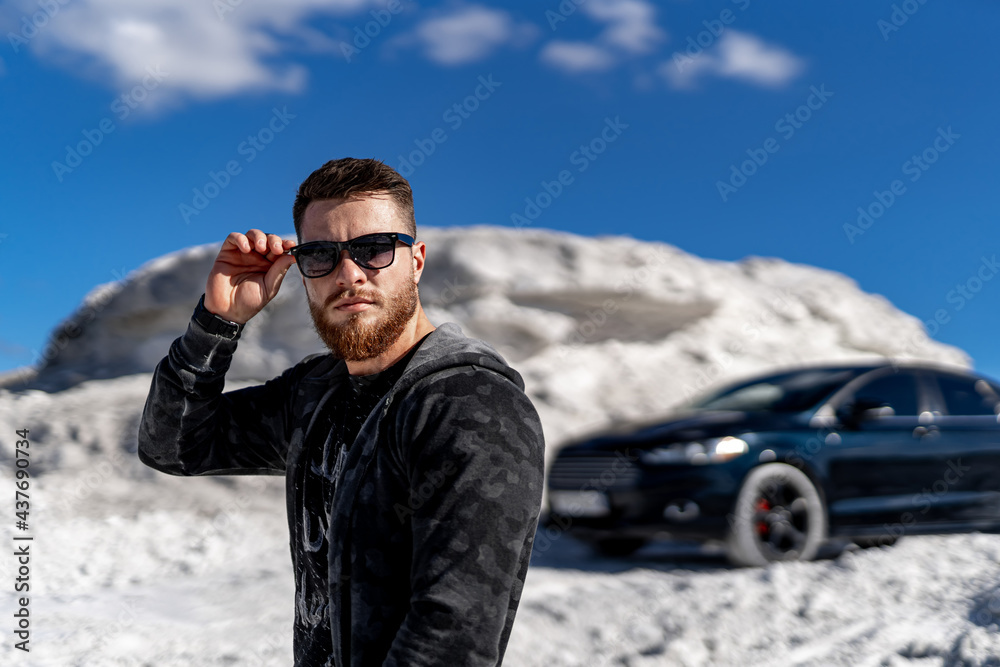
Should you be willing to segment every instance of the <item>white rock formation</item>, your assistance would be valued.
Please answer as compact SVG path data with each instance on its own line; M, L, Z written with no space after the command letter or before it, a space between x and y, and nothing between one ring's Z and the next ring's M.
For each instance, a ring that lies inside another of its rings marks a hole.
M837 273L774 259L751 258L735 263L700 259L666 244L616 237L587 238L563 232L483 227L420 229L420 239L428 244L426 269L419 289L431 322L457 321L468 334L490 341L525 377L528 392L540 410L550 444L614 419L628 419L658 414L721 380L776 367L823 361L885 357L916 358L969 366L965 353L929 339L918 319L896 310L884 297L863 293L851 279ZM35 385L52 391L81 381L150 372L187 325L219 246L215 244L191 248L153 260L120 282L96 288L69 321L72 338L55 336ZM246 327L228 379L264 381L322 347L313 329L300 279L293 267L277 298Z
M136 431L153 368L188 322L218 245L183 250L151 262L120 283L96 288L73 317L78 336L54 340L51 359L26 390L10 383L0 396L0 490L14 501L13 433L29 428L30 452L32 652L24 655L9 640L0 645L0 665L270 665L291 663L292 582L282 478L173 478L142 466L135 455ZM839 274L777 260L705 261L666 245L615 237L590 239L562 233L484 228L421 229L429 254L420 290L432 322L457 321L467 333L488 339L521 371L543 420L550 455L561 440L618 418L647 417L720 380L781 365L890 356L913 357L968 366L966 354L928 339L918 321ZM905 539L893 548L846 553L834 559L733 571L712 551L660 544L621 562L598 558L569 538L540 531L505 664L526 666L615 665L995 665L1000 648L1000 536L979 534ZM300 282L292 273L278 298L247 328L226 387L231 389L267 379L321 346L313 332ZM14 557L0 558L0 609L16 609ZM0 540L13 545L13 515L0 526Z

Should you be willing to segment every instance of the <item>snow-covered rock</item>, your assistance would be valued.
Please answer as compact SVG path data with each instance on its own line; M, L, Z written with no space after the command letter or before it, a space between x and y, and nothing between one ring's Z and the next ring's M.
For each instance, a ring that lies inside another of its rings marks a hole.
M882 357L915 358L968 366L971 360L961 351L928 338L919 320L896 309L883 297L862 292L852 280L838 273L774 259L751 258L738 262L706 261L665 244L612 236L591 238L561 232L484 227L420 229L419 238L427 243L427 262L420 286L422 302L432 322L457 321L468 334L490 341L524 375L528 392L540 410L548 441L554 443L613 419L631 419L660 413L722 380L778 366ZM150 372L185 328L219 248L217 244L194 247L158 258L116 283L97 287L46 348L46 362L31 386L57 391L82 381ZM323 347L313 329L300 279L294 267L276 298L247 327L227 379L264 381Z
M27 381L8 375L0 394L0 441L8 442L16 429L30 429L32 549L32 653L22 655L8 640L0 644L0 663L63 667L101 665L281 665L291 663L292 579L281 477L174 478L146 468L135 457L137 427L154 367L186 325L219 246L194 247L153 261L119 282L95 288L68 322L67 336L54 335L46 365ZM542 417L550 455L565 438L621 418L648 417L721 380L777 366L889 356L970 365L964 352L929 340L920 322L837 273L759 257L733 263L699 259L668 245L616 237L586 238L564 233L479 227L420 230L429 252L420 294L432 322L456 321L470 334L491 341L525 377L527 389ZM785 563L761 569L733 570L711 546L653 545L624 560L601 559L563 535L540 531L505 663L517 667L595 665L996 665L1000 647L1000 537L993 535L906 538L893 548L851 551L812 563ZM292 273L279 295L246 330L227 381L228 390L267 379L322 347L312 329L300 280ZM0 447L0 489L13 501L13 446ZM17 563L10 555L0 558L0 578L12 583ZM0 595L2 609L14 610L17 598L10 585ZM14 516L0 527L0 539L12 544Z

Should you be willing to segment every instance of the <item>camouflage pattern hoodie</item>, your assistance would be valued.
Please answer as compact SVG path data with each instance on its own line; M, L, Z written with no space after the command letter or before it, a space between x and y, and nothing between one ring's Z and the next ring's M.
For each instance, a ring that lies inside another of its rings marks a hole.
M488 344L465 336L457 325L448 322L428 334L395 383L367 417L354 443L347 449L333 497L327 529L330 618L333 654L326 663L337 667L381 665L418 666L493 666L502 662L529 563L543 487L543 437L538 415L524 392L521 376ZM285 475L289 527L302 520L303 508L297 506L294 481L302 478L306 442L324 441L324 434L311 432L327 402L347 378L347 364L329 354L313 355L264 384L224 393L224 378L238 341L208 332L193 317L185 334L176 340L156 369L139 428L139 459L153 468L174 475L256 474Z

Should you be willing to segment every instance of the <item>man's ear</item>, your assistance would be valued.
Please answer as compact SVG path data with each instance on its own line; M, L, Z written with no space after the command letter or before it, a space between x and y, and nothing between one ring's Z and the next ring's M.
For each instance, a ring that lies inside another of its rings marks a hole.
M415 241L411 247L414 278L414 282L418 284L425 264L426 250L426 243Z

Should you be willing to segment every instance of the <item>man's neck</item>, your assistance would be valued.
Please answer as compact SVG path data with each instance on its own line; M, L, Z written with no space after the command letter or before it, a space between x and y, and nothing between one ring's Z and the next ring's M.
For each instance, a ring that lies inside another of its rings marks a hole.
M369 375L378 373L390 367L406 355L422 338L435 329L422 310L418 305L418 310L394 344L385 352L377 357L358 361L347 361L346 364L350 375Z

